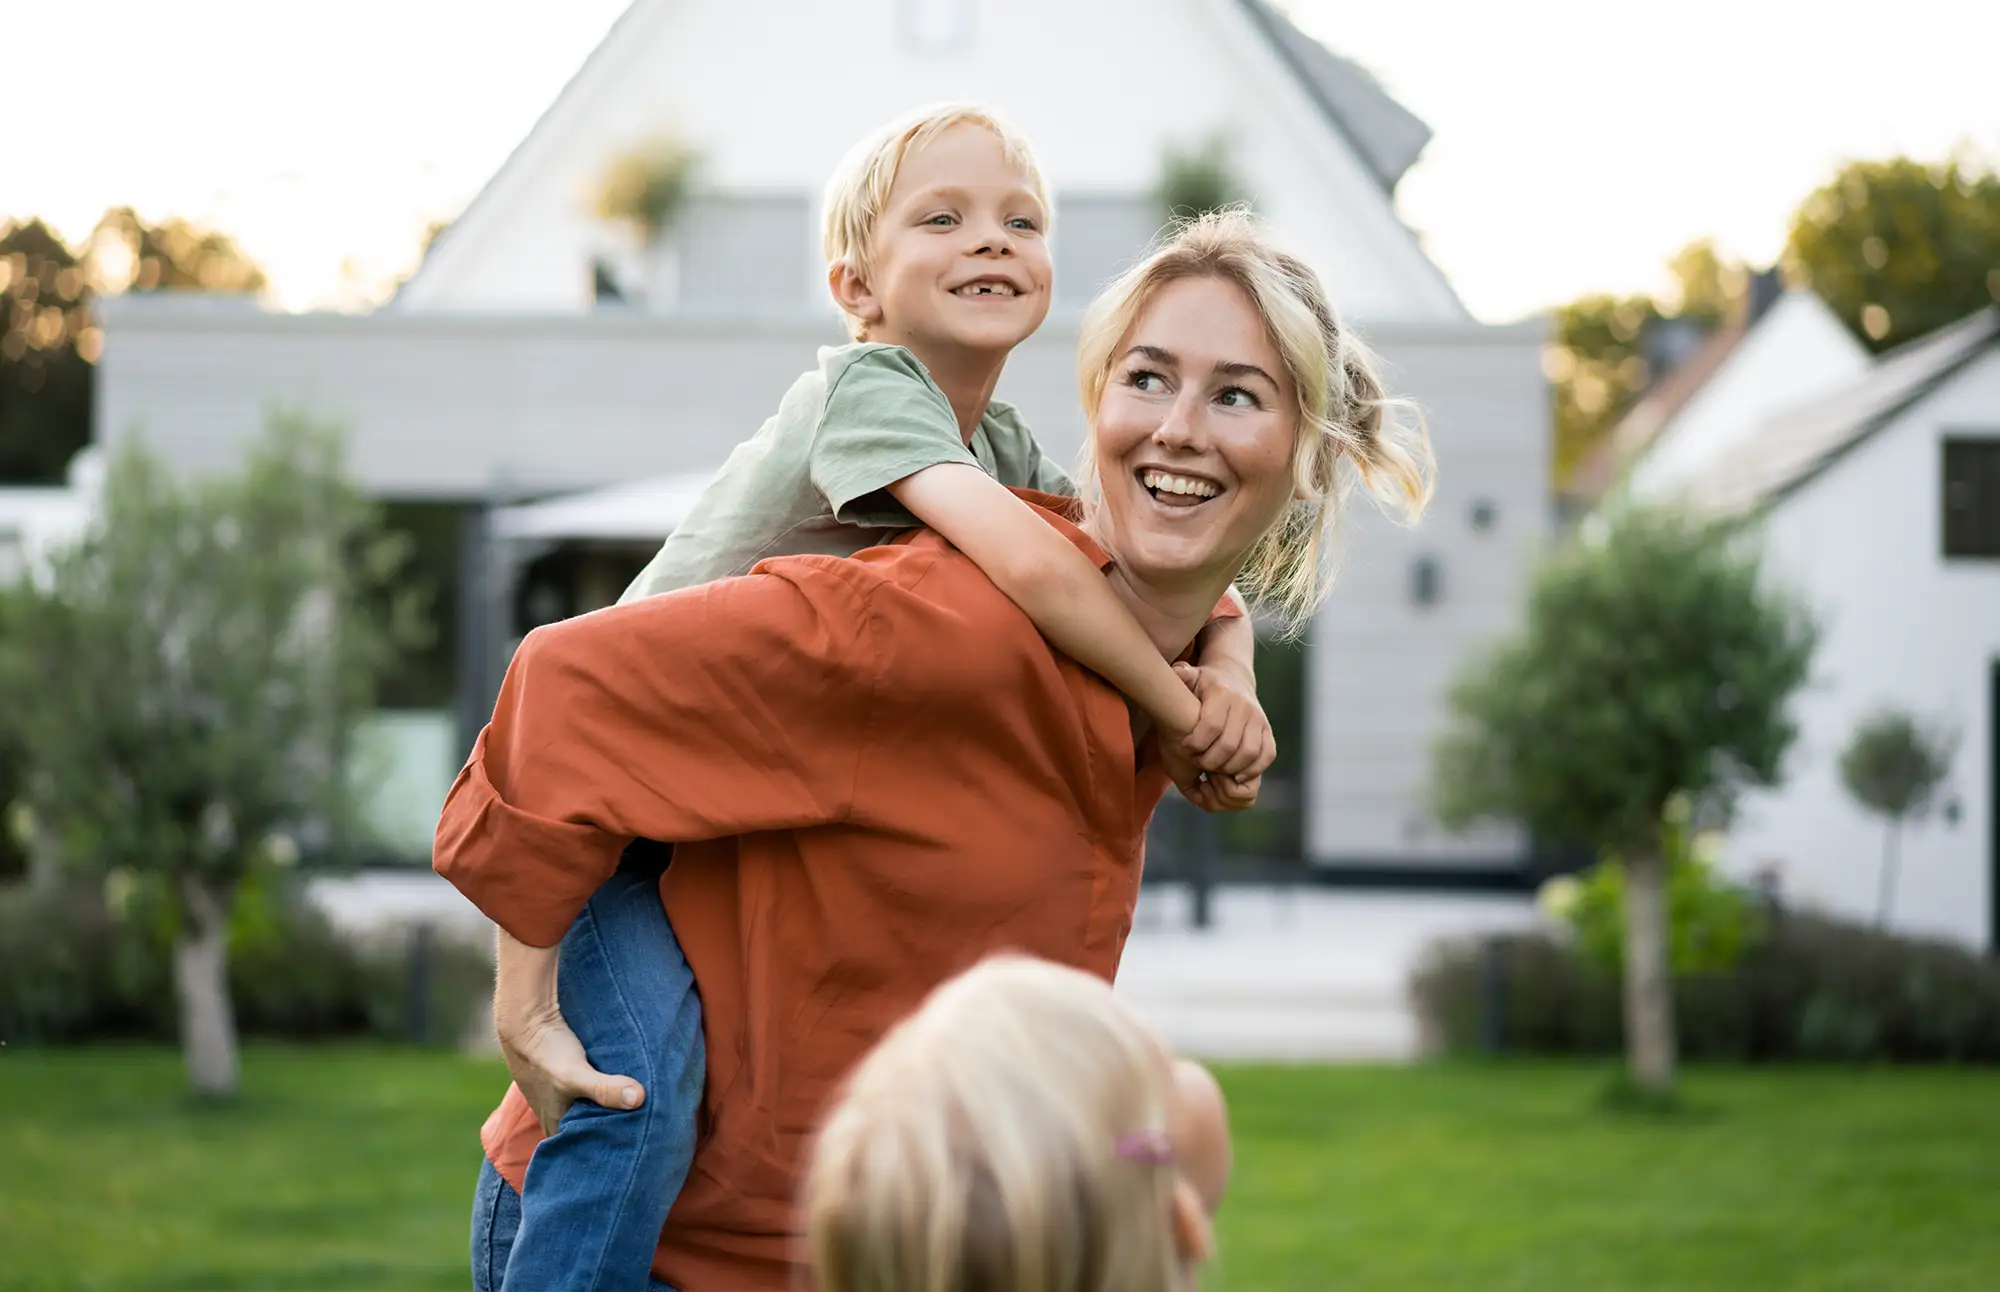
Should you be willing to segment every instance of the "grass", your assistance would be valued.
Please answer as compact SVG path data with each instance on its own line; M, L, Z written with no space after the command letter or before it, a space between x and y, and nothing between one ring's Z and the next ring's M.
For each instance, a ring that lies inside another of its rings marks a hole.
M1603 1067L1502 1065L1410 1069L1238 1068L1224 1071L1238 1138L1238 1178L1219 1225L1222 1259L1207 1281L1212 1292L1631 1290L1989 1290L2000 1284L2000 1073L1989 1071L1700 1070L1688 1078L1686 1109L1672 1115L1621 1113L1605 1107ZM499 1065L439 1054L345 1047L250 1050L241 1103L209 1108L184 1098L176 1056L156 1050L0 1051L0 1288L8 1292L462 1289L476 1129L505 1082Z

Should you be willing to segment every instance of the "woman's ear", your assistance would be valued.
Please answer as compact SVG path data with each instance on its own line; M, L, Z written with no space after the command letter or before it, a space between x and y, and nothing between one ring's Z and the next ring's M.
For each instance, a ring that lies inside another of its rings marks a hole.
M870 287L846 260L842 259L834 262L828 269L828 288L834 300L844 313L859 319L865 324L879 323L883 316L882 306Z

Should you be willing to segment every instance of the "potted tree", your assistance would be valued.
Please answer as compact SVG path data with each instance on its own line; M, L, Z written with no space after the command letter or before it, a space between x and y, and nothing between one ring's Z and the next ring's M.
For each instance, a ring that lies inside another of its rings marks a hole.
M691 191L700 155L676 135L664 132L648 137L613 157L600 177L593 199L597 217L625 229L634 241L644 267L645 293L657 306L671 305L678 292L679 248L673 232Z
M1838 768L1845 788L1864 810L1882 817L1887 824L1875 922L1878 928L1886 926L1893 903L1902 830L1908 825L1920 821L1928 814L1948 773L1957 747L1957 733L1943 726L1927 726L1909 713L1884 709L1862 720L1839 758Z
M1218 129L1193 145L1166 145L1153 195L1165 222L1172 223L1194 219L1206 213L1235 205L1249 205L1248 191L1232 165L1233 144L1226 132Z

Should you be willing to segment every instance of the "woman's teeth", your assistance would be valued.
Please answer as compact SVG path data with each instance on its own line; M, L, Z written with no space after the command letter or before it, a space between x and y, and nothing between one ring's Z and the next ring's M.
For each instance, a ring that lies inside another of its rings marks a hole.
M1175 476L1160 472L1146 472L1142 478L1142 483L1147 489L1158 492L1192 496L1205 499L1215 497L1219 492L1218 486L1207 481Z

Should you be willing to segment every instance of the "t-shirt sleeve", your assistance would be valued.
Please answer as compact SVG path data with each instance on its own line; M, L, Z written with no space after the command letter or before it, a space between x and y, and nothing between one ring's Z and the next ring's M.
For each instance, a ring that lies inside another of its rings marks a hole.
M1073 496L1077 493L1075 484L1067 472L1046 455L1037 446L1035 463L1031 477L1026 487L1045 493L1055 495Z
M981 466L963 439L949 402L924 374L913 356L900 349L881 349L862 353L839 374L830 389L809 450L809 474L814 487L824 496L830 512L841 523L880 528L912 527L919 523L884 491L888 485L929 467L945 463Z
M802 556L735 578L646 599L535 630L524 640L507 672L492 718L447 796L434 841L433 866L501 927L531 946L555 944L634 838L691 841L836 822L850 811L883 655L873 604L874 575L860 563Z

